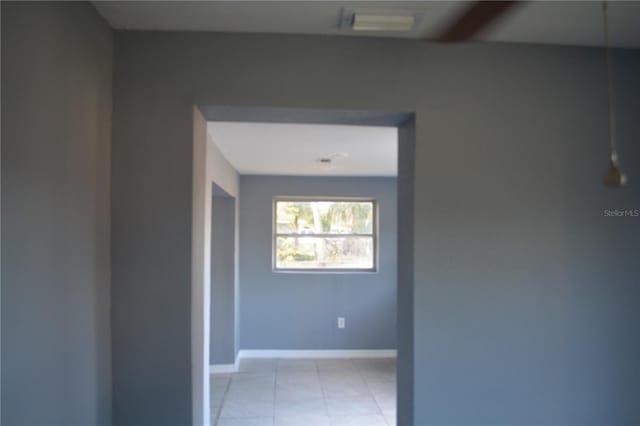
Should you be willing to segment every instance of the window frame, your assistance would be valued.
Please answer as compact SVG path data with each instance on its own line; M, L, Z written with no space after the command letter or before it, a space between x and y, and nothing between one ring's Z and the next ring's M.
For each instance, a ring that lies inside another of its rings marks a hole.
M275 196L272 201L272 272L281 273L377 273L379 262L378 256L379 252L379 205L377 199L370 197L347 197L325 196ZM371 234L330 234L326 233L320 234L296 234L278 233L277 228L277 202L366 202L372 204L372 230ZM283 268L277 266L277 243L278 237L290 237L292 236L331 238L345 238L368 237L372 238L373 251L372 256L372 268L367 268Z

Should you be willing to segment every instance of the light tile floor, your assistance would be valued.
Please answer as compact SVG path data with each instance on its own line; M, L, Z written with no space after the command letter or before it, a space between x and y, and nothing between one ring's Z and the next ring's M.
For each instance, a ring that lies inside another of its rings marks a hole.
M396 364L395 359L241 359L240 373L211 375L211 405L212 425L223 426L380 426L396 426Z

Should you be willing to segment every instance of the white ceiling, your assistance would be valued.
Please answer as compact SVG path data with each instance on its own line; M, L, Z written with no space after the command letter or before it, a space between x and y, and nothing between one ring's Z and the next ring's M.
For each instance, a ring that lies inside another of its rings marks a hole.
M508 16L498 22L483 35L483 39L487 41L516 42L597 46L603 45L603 26L602 3L598 1L593 2L575 1L531 1L522 4ZM609 24L612 44L618 47L640 48L640 1L613 1L608 4Z
M385 127L338 125L228 122L209 122L208 127L209 134L222 153L240 174L275 175L346 176L397 176L397 127ZM329 167L320 164L318 160L325 157L333 158Z
M259 33L310 34L390 37L428 39L438 34L469 5L467 1L300 1L203 1L199 2L153 1L94 1L96 8L115 29L246 32ZM573 1L530 1L518 5L510 10L485 32L476 38L482 41L517 42L577 45L602 45L602 19L600 2ZM342 9L369 12L408 12L417 14L418 21L413 31L406 33L378 33L356 32L339 26ZM609 3L612 44L621 47L640 47L640 1L617 1Z

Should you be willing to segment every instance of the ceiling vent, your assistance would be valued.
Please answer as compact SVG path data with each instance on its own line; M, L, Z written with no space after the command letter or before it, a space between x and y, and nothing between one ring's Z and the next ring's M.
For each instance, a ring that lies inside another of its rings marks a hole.
M342 9L341 27L355 31L372 32L409 32L413 30L417 21L417 17L413 12L393 11L369 10L354 10Z

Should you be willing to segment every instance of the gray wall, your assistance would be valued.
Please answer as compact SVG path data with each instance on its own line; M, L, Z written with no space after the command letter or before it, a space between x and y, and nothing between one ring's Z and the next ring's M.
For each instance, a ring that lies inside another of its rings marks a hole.
M236 356L235 327L236 283L236 199L214 185L214 191L212 203L211 266L211 295L210 364L234 364Z
M239 175L235 169L224 156L208 133L209 155L209 162L213 179L212 228L212 240L211 287L210 364L227 364L235 362L239 344L239 298L238 259L239 255L238 240L238 228L239 216L238 209L239 185ZM216 261L217 254L222 250L223 261ZM228 232L229 227L233 228L233 233ZM221 216L220 220L216 219L217 214ZM234 269L228 269L230 263ZM232 196L231 201L225 199ZM222 240L224 245L219 245ZM233 217L228 216L232 213Z
M398 330L398 347L403 349L397 353L397 365L402 367L397 369L397 425L413 425L413 403L412 399L414 378L414 303L414 258L413 254L414 244L414 206L413 202L414 180L415 173L413 159L415 155L415 117L411 117L398 128L398 198L402 203L398 210L398 296L397 306L399 307L397 316Z
M346 178L281 176L243 176L240 181L240 349L396 349L396 309L397 195L395 178ZM379 260L377 273L292 273L272 272L273 196L310 196L371 197L377 199L379 204ZM345 317L346 329L337 329L337 317Z
M2 425L86 426L111 424L110 294L109 222L110 218L110 164L113 33L89 4L80 3L2 3L2 285Z
M640 202L640 119L640 52L617 49L615 57L620 152L632 186L624 191L610 191L600 185L607 157L606 75L601 49L552 46L489 44L434 45L420 41L301 36L141 32L117 32L114 90L113 213L114 416L119 423L183 424L190 420L190 254L192 105L237 105L359 110L416 111L414 266L414 418L416 425L633 424L640 422L640 407L634 399L640 392L640 342L636 335L640 320L639 264L635 259L640 239L638 218L603 218L602 209L636 207ZM399 330L410 333L412 328L400 323Z
M614 218L604 216L604 209L638 208L640 200L640 51L616 51L620 153L632 184L625 190L612 190L601 185L608 157L607 119L604 53L598 49L523 48L522 52L508 48L508 58L496 52L484 60L492 64L473 68L483 83L470 81L454 71L463 90L434 87L431 96L447 100L429 111L429 135L433 143L423 143L419 135L416 149L416 195L415 216L415 417L416 423L460 425L640 425L640 338L640 285L640 217ZM460 58L451 65L462 71L465 61ZM418 120L418 135L424 132Z

